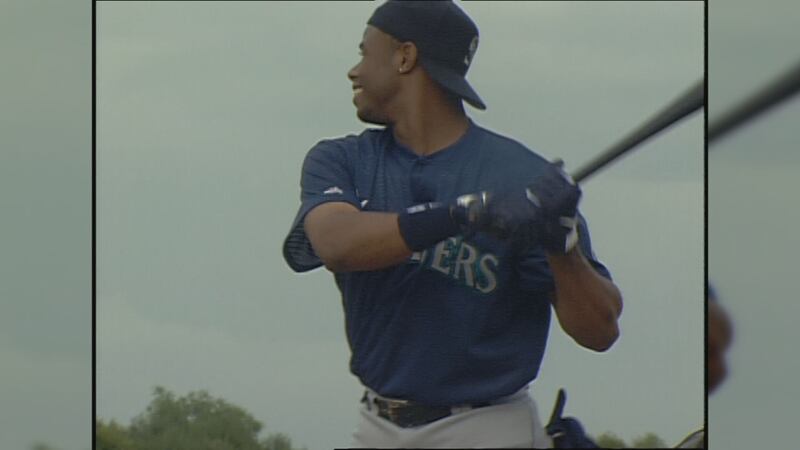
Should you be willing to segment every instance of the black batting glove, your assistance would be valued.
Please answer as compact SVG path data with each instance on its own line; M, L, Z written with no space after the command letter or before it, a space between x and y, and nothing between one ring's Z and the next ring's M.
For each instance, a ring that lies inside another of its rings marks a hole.
M450 205L450 215L453 221L460 229L463 235L471 235L479 231L488 231L489 218L487 211L490 193L486 191L482 191L477 193L461 195L456 200L454 204Z
M484 232L504 240L512 240L519 245L527 246L535 243L540 227L537 218L537 208L526 198L526 192L522 189L518 188L489 192L485 191L460 196L450 208L453 221L457 223L461 229L462 234L468 236L477 232Z
M563 162L557 160L556 162L548 165L544 172L535 179L526 189L526 197L535 206L538 225L538 242L549 252L563 254L571 251L578 242L577 225L577 206L581 196L581 190L569 174L563 170Z

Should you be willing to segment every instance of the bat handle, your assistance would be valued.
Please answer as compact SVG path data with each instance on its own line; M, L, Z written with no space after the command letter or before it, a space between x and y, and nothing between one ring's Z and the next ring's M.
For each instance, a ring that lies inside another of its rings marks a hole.
M565 391L562 387L558 392L557 397L551 417L549 423L553 423L557 420L562 416L566 400L566 395Z

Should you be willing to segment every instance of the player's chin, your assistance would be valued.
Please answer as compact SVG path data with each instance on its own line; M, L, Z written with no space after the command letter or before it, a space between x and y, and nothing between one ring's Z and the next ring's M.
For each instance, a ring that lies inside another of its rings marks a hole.
M370 124L381 125L386 125L388 122L379 115L374 113L368 109L357 105L356 104L357 108L356 114L360 121Z

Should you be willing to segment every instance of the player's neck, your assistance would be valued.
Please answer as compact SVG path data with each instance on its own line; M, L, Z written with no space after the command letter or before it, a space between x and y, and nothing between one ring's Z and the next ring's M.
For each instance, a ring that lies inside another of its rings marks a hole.
M433 154L448 147L456 142L465 134L469 127L469 120L463 111L446 104L430 102L424 103L420 102L407 108L393 124L393 132L395 140L415 153L422 156Z

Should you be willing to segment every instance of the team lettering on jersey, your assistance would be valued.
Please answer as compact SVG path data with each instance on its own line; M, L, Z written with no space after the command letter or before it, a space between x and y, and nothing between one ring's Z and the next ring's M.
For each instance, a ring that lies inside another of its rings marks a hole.
M452 237L436 244L433 248L411 254L410 262L422 264L426 269L436 271L464 285L484 293L491 293L497 286L497 279L495 271L500 263L496 255L482 251L474 246L467 243L460 237Z

